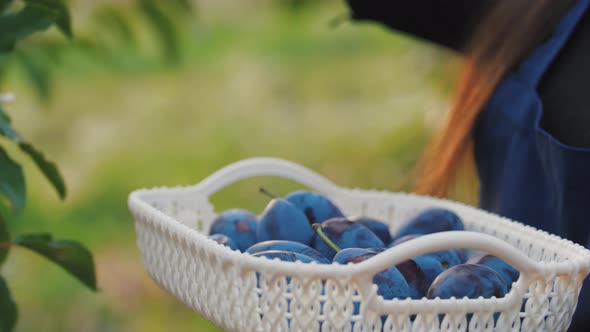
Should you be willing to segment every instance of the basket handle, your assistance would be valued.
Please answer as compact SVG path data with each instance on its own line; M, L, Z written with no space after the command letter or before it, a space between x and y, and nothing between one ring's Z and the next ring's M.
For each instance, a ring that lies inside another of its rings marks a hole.
M256 157L239 161L228 165L220 169L203 180L192 188L192 189L200 192L209 197L226 186L243 179L256 176L277 176L287 178L301 183L319 192L329 195L334 195L340 190L335 184L319 174L305 167L290 161L282 159L269 157Z
M542 264L528 257L518 249L507 243L493 236L483 233L468 231L448 231L420 236L414 239L402 243L358 264L358 275L367 277L367 280L371 280L374 275L389 267L394 266L407 260L414 257L429 253L457 248L472 249L480 250L498 257L514 267L522 273L529 274L543 271Z

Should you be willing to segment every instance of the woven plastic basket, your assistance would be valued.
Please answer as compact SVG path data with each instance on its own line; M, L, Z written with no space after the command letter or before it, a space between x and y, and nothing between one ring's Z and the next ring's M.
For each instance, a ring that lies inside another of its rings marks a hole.
M194 310L227 331L537 331L566 331L575 308L582 282L590 269L590 252L581 246L525 225L456 202L407 194L341 188L311 170L288 161L271 158L254 158L237 162L219 170L195 186L134 191L129 198L129 206L134 217L138 244L146 270L161 287ZM464 221L467 231L431 234L399 245L368 260L355 265L331 265L292 263L253 257L217 244L205 237L216 214L208 198L222 188L236 181L253 176L278 176L292 179L329 197L348 215L367 215L387 221L394 232L402 221L428 207L437 206L454 210ZM377 294L372 279L375 274L417 255L452 248L468 248L482 250L502 258L520 271L520 277L505 297L486 299L385 300Z

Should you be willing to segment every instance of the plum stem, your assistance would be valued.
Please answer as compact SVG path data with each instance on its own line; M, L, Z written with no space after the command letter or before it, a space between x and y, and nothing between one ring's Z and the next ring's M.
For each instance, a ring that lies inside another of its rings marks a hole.
M315 222L312 226L313 230L319 235L322 240L336 252L340 252L342 249L338 246L324 233L322 228L320 224L316 223Z
M276 195L265 188L264 187L260 187L259 190L259 192L269 197L275 199L280 197Z

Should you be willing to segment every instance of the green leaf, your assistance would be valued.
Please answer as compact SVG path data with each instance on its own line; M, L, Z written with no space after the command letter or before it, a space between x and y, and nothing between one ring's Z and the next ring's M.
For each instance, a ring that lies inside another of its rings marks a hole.
M66 189L64 180L57 166L54 162L47 160L43 154L35 148L32 144L22 140L18 134L12 127L9 121L3 120L2 113L0 108L0 134L17 143L20 149L29 156L51 184L57 192L60 198L63 199L66 197ZM0 182L4 182L2 175L0 175ZM2 165L0 157L0 169L3 169ZM0 183L0 188L4 184Z
M3 31L0 35L0 53L12 51L18 41L27 37L36 32L43 31L49 28L54 23L58 16L58 14L53 10L44 6L29 4L18 12L8 14L0 15L0 31Z
M0 276L0 332L9 332L13 330L16 324L18 313L16 304L13 299L6 283L2 276Z
M4 136L11 140L17 140L19 139L18 135L11 125L11 120L8 114L3 111L1 107L0 109L0 135Z
M0 192L6 196L12 205L14 210L18 213L24 208L26 195L25 179L23 174L22 167L11 159L3 148L0 146Z
M10 235L7 224L3 217L1 213L0 214L0 244L3 243L7 243L11 241ZM10 247L8 246L4 247L0 246L0 266L5 260L8 255Z
M29 235L22 235L17 237L14 242L18 245L25 247L45 257L63 268L89 288L96 291L96 280L94 264L92 255L90 251L77 242L68 240L59 240L53 239L51 235L47 234L33 234Z
M59 195L62 200L66 197L66 189L64 181L55 163L50 161L46 159L44 155L28 142L20 142L19 146L21 150L31 157L31 158L47 179L53 186Z
M10 124L11 123L11 119L9 115L2 109L1 104L0 106L0 121L2 121L6 122Z
M62 33L69 38L72 38L71 17L69 10L67 6L63 0L25 0L27 3L45 6L46 7L56 12L57 16L55 23Z
M165 58L169 63L174 64L178 62L180 57L180 48L176 29L173 20L158 6L154 0L139 0L139 7L151 24L160 41Z

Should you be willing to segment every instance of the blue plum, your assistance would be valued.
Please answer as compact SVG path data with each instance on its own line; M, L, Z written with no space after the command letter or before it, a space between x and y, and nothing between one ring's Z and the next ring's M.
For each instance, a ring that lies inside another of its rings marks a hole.
M210 234L221 234L225 235L233 240L237 246L239 250L244 251L257 242L257 233L258 217L249 211L241 209L229 209L219 214L212 223L210 230Z
M298 253L281 250L269 250L267 251L263 251L252 254L252 256L257 257L265 257L271 259L277 258L282 261L291 262L300 261L304 263L318 262L318 261L308 256Z
M209 236L208 237L208 238L218 243L231 248L233 250L237 250L239 249L235 242L230 238L227 236L223 234L213 234Z
M342 249L349 248L364 248L385 247L384 243L370 230L361 224L356 223L344 218L333 218L323 222L321 225L323 231L327 237ZM318 234L314 234L312 247L329 259L332 259L337 252L327 244L325 242Z
M390 248L401 243L403 243L418 237L422 235L419 234L407 234L409 235L405 235L396 239L391 242L390 242L389 246Z
M509 291L512 285L512 284L518 280L519 276L519 271L514 268L506 262L495 256L486 254L481 254L483 255L475 256L468 260L468 263L474 264L478 264L487 266L495 270L502 278L505 282Z
M376 254L372 249L364 248L346 248L338 252L334 257L332 261L334 263L344 264L353 263L358 263L363 261L376 255Z
M438 297L442 299L448 299L452 297L459 298L467 297L474 299L480 297L488 298L492 297L501 298L507 293L507 288L505 282L499 274L491 268L487 266L476 264L463 264L452 267L440 274L434 281L428 290L427 297L431 299Z
M459 249L454 249L450 250L453 251L455 253L459 260L461 264L464 263L466 263L469 259L469 255L466 249L462 249L458 248Z
M391 235L389 231L389 228L387 224L383 222L373 218L361 216L351 218L351 221L359 223L370 229L372 231L382 240L385 245L391 243L392 239Z
M439 275L446 270L446 269L440 261L436 256L426 255L422 255L424 256L420 256L413 258L413 259L423 271L426 279L426 283L430 286L435 279ZM426 293L425 291L424 295L425 297Z
M452 250L446 250L427 254L427 256L431 256L439 261L443 268L447 268L458 265L464 263L457 255L457 251L461 251L463 253L463 249L454 249ZM399 238L393 241L389 246L390 248L395 246L401 243L406 242L421 236L417 234L412 234L410 235L406 235Z
M446 231L457 231L464 230L464 225L460 217L453 212L449 210L441 208L431 208L424 211L418 215L412 218L399 228L394 237L395 240L407 235L415 234L420 235Z
M404 277L409 287L410 291L410 297L414 299L419 299L425 296L429 286L424 272L414 259L410 259L399 264L395 266L398 270Z
M310 244L314 236L314 232L305 215L294 205L283 199L275 198L269 202L261 216L257 231L257 235L258 241L279 240L285 240L297 242L308 245Z
M404 277L396 267L391 267L386 270L376 274L373 278L373 282L377 285L378 289L377 293L385 299L389 299L398 298L402 299L410 297L410 289ZM358 248L348 248L340 251L334 256L333 263L345 264L352 263L359 263L368 259L376 255L376 253L368 249Z
M344 216L340 209L332 202L324 196L313 192L300 190L291 193L285 197L285 199L302 211L308 219L310 224L316 223L320 223L328 219L336 217L344 217Z
M423 255L401 263L397 265L398 270L400 271L406 280L411 290L412 298L417 299L425 297L430 286L437 276L445 270L439 261L435 258L428 255Z
M447 269L457 265L462 264L462 263L454 251L450 250L443 250L445 251L440 251L432 253L427 254L424 256L428 256L433 258L439 261L441 264L443 268Z
M464 249L451 249L450 251L454 253L457 257L458 261L453 258L455 257L452 258L452 262L456 262L457 263L450 265L453 266L459 264L465 263L468 259L468 254L466 250ZM396 239L390 244L390 248L396 245L410 240L418 237L422 235L416 234L409 234L411 235L406 235Z
M269 259L273 259L277 258L282 261L289 262L294 262L299 261L303 263L310 263L314 262L319 263L318 261L308 256L298 253L280 250L270 250L268 251L263 251L252 254L252 256L257 257L264 257ZM257 271L256 275L257 277L257 287L260 287L259 280L260 275ZM291 277L286 277L287 284L291 283Z
M255 244L246 250L245 252L249 254L254 254L260 252L272 250L277 251L275 250L287 251L302 254L314 259L321 263L329 264L331 262L329 260L314 249L306 245L297 242L281 240L269 240L271 241L266 241Z

